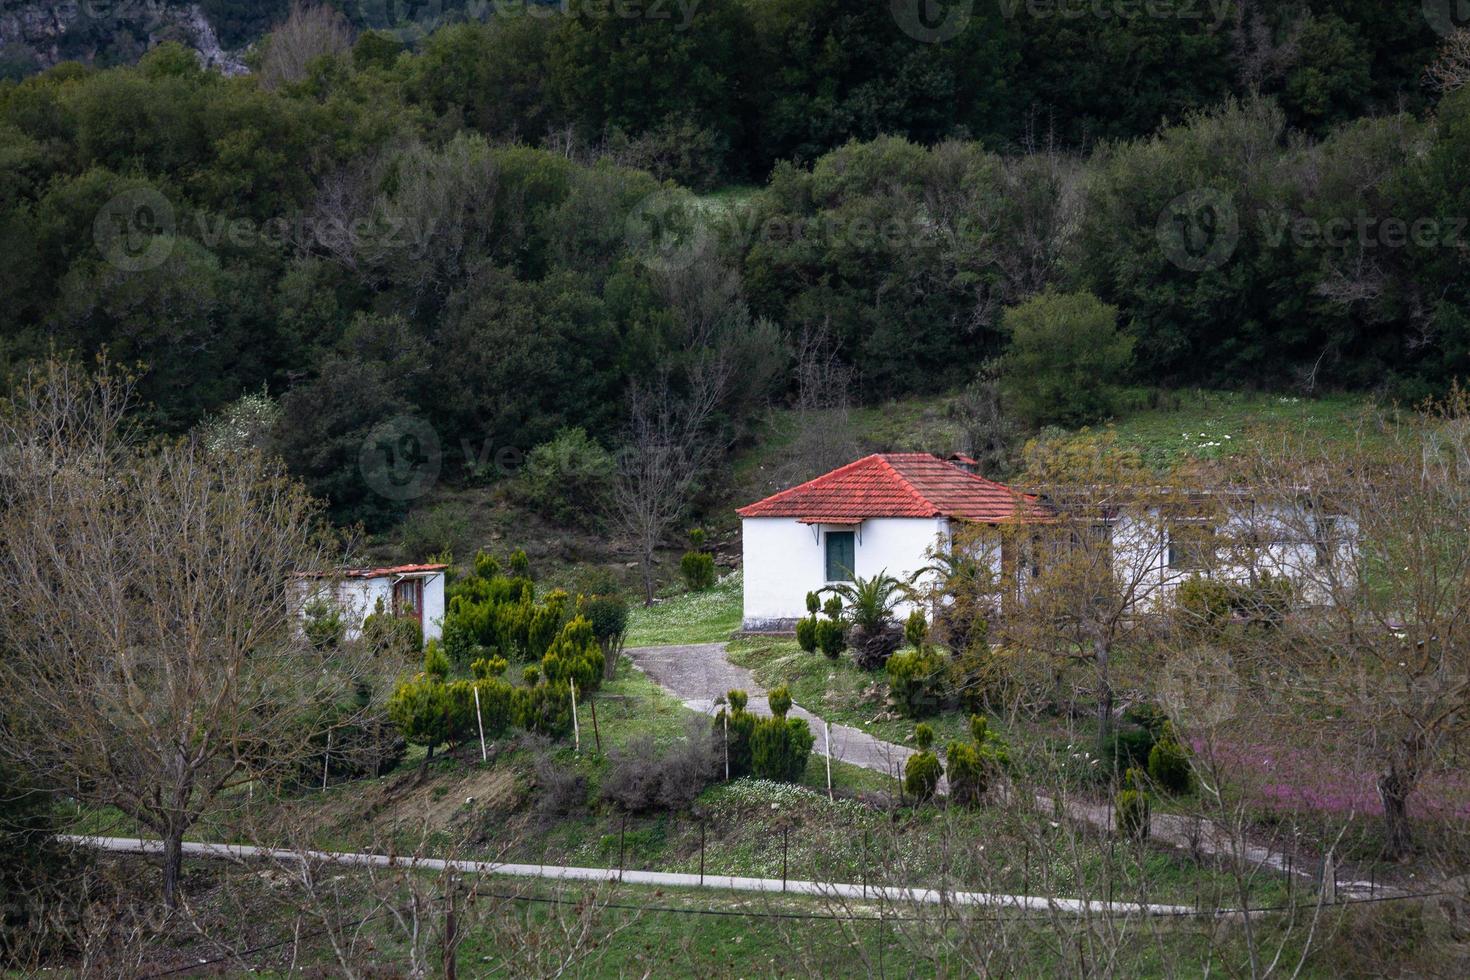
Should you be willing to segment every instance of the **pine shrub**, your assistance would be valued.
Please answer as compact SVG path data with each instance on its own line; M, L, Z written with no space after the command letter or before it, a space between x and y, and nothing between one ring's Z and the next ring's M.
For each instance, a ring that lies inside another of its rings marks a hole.
M988 787L987 770L982 764L979 754L974 744L956 741L949 744L946 754L948 769L950 799L959 805L972 806L979 804Z
M699 592L706 591L715 584L716 575L713 556L701 551L689 550L682 556L680 566L688 590Z
M756 721L750 735L751 771L756 777L782 782L798 782L805 771L814 742L814 738L807 723L800 718L790 719L778 715Z
M933 714L939 709L943 695L943 684L945 677L945 659L932 649L915 648L889 657L885 666L893 699L903 713L911 717L923 717Z
M796 625L796 639L800 648L805 652L812 653L818 649L818 633L819 621L813 617L799 619Z
M1129 769L1125 775L1124 788L1117 794L1115 802L1115 826L1121 835L1129 840L1142 841L1148 837L1150 830L1150 806L1142 775L1137 769Z
M1174 795L1187 794L1193 787L1193 773L1188 754L1178 738L1171 722L1165 722L1160 737L1154 744L1147 757L1147 771L1153 782L1167 793Z

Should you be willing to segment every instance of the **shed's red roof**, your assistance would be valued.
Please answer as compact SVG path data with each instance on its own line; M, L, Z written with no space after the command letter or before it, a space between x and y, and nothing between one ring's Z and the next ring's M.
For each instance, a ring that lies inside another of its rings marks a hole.
M440 572L448 568L447 564L407 564L387 567L360 569L345 569L329 572L313 572L299 573L305 577L324 578L356 578L367 579L425 573Z
M741 517L787 517L810 523L844 523L873 518L928 518L941 516L988 523L1040 519L1046 514L1036 495L1024 494L927 453L872 454L802 484L737 510Z

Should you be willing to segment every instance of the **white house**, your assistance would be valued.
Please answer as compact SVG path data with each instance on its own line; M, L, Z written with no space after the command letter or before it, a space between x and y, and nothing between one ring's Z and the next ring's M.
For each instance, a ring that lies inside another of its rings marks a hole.
M445 608L445 564L409 564L389 567L345 570L329 573L315 573L302 577L318 583L318 587L305 590L304 603L316 598L326 598L336 603L341 610L348 640L358 638L365 618L372 614L381 602L383 610L397 616L411 618L419 623L424 642L441 637Z
M742 520L744 583L743 629L754 631L787 630L805 613L805 595L825 586L883 572L903 580L931 563L929 553L947 551L956 524L993 526L996 534L980 537L992 570L1011 572L1010 579L1022 593L1058 542L1039 526L1055 522L1058 512L1041 496L1025 493L977 475L973 460L957 456L944 459L925 453L874 454L738 510ZM1128 587L1135 609L1157 609L1181 583L1196 575L1232 582L1256 581L1264 574L1290 579L1307 602L1325 601L1334 584L1353 583L1357 532L1350 519L1294 501L1266 503L1240 491L1187 497L1168 508L1113 506L1080 531L1093 537L1092 549ZM1002 534L999 528L1038 524L1035 534ZM895 612L903 618L911 607L902 605Z
M744 599L743 628L751 631L790 629L805 612L805 594L828 585L883 573L903 579L929 564L928 550L945 548L954 521L988 524L1010 523L1042 515L1037 499L971 472L972 462L959 456L946 461L928 453L872 454L817 478L737 510L742 522Z

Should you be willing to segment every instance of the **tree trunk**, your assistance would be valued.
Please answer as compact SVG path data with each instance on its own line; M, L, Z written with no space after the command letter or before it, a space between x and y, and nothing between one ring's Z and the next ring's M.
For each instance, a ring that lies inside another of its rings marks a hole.
M170 829L165 833L163 843L163 899L165 908L171 910L177 907L182 860L182 829Z
M1094 656L1099 686L1097 696L1097 739L1100 756L1108 759L1114 700L1114 696L1110 681L1109 668L1110 651L1106 642L1100 639L1094 641Z
M1378 788L1384 808L1385 856L1392 861L1408 856L1413 847L1412 835L1407 812L1407 799L1413 787L1411 781L1395 762L1386 773L1381 774L1378 780Z
M646 607L650 607L654 604L655 592L653 569L653 547L651 543L645 545L643 552L641 572L644 587Z

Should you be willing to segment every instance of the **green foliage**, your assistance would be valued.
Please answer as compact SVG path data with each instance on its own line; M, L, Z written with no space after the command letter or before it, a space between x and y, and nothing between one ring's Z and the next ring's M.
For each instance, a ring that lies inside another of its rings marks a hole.
M815 739L806 721L798 718L785 718L783 712L772 717L757 720L750 733L751 773L756 777L782 782L799 782L806 768ZM776 692L772 691L768 697L775 698ZM789 695L786 700L789 707Z
M816 625L816 646L827 658L836 659L846 647L847 641L846 629L841 621L836 619L819 620Z
M503 677L509 666L505 659L497 656L475 660L469 665L473 676L478 679L487 679Z
M336 603L324 598L318 598L307 604L304 610L305 620L303 628L308 642L319 651L338 646L345 636L346 628L340 609Z
M906 760L904 770L904 791L919 801L929 801L934 795L944 771L939 759L934 753L926 749L912 755Z
M1174 599L1187 627L1213 633L1224 623L1235 605L1231 587L1224 582L1195 575L1179 585L1174 594Z
M895 654L888 659L885 665L892 697L900 710L910 717L922 717L935 713L941 705L944 695L944 683L946 679L946 662L942 655L930 649L915 648L911 650Z
M771 689L767 694L768 704L774 716L784 718L793 703L788 687L783 683Z
M804 652L813 653L818 649L818 633L819 621L813 616L800 618L796 623L795 634L798 645Z
M595 530L601 528L615 469L612 456L580 426L560 429L554 438L533 448L527 456L525 464L513 483L513 495L539 514L555 522Z
M1125 775L1124 788L1120 790L1115 799L1115 826L1119 834L1129 840L1142 841L1148 837L1150 830L1150 805L1142 774L1137 769L1129 769Z
M979 803L988 787L988 771L982 764L979 753L971 742L951 742L946 751L950 799L960 806L973 806Z
M1159 737L1149 752L1147 758L1147 771L1153 783L1167 793L1177 795L1190 792L1193 785L1193 771L1188 754L1178 737L1171 722L1165 722Z
M806 594L805 604L808 614L814 618L821 609L821 599L817 592L811 591Z
M696 527L688 530L688 540L691 549L698 550L703 548L706 541L707 535L704 529Z
M1118 310L1087 293L1064 293L1047 292L1005 311L1002 326L1011 341L1002 363L1002 386L1011 408L1033 424L1081 425L1096 422L1114 414L1119 404L1119 391L1133 363L1133 339L1118 330Z
M746 692L739 690L733 690L727 693L727 707L721 709L714 719L713 734L722 747L722 758L728 758L730 777L735 778L750 774L752 765L752 737L758 720L756 716L745 710L748 700Z
M449 658L445 654L437 640L430 640L425 650L424 663L423 669L425 674L442 682L448 675L450 668Z
M422 629L416 619L395 616L385 611L380 598L375 605L375 611L364 619L360 634L364 643L391 658L399 658L407 664L418 660L424 648Z
M915 741L920 751L928 751L932 746L934 742L934 732L932 727L926 723L919 723L915 728Z
M509 574L513 577L530 579L531 572L529 558L524 550L518 548L511 553L508 563Z
M513 688L511 700L511 714L517 726L529 732L555 739L563 738L571 734L573 726L570 688L564 683L549 683L542 681L529 686Z
M602 683L604 667L604 653L594 634L591 623L583 616L576 616L567 622L542 658L542 675L552 683L574 684L579 701L591 695Z
M715 584L716 576L713 556L705 552L692 550L685 553L681 559L680 568L687 587L691 590L701 592L709 589Z
M450 706L446 687L439 678L421 674L414 678L400 680L387 702L387 716L409 742L425 746L431 755L435 747L450 739Z
M904 631L907 642L916 650L922 650L928 633L928 622L922 610L916 609L911 612L906 621Z

